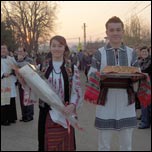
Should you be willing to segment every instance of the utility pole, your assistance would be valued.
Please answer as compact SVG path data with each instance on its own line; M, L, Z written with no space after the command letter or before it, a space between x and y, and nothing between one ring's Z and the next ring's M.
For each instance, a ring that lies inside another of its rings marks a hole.
M84 36L84 51L86 48L86 23L83 24Z
M80 43L80 36L79 38L79 45Z

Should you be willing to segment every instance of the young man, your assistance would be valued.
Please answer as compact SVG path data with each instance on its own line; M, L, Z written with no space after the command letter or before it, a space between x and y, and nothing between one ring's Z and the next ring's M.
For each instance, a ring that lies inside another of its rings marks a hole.
M116 88L108 88L108 90L105 103L102 105L97 105L96 110L95 126L98 130L98 150L101 151L110 151L110 147L111 137L113 132L116 131L119 133L119 139L120 151L131 151L132 149L132 138L133 128L135 128L137 124L135 108L135 103L130 104L127 92L127 89L121 88L117 88L117 85ZM103 47L98 49L98 50L94 55L92 59L92 62L91 67L88 74L89 76L92 72L101 71L106 65L113 66L138 66L137 57L135 51L133 51L133 49L126 46L122 43L122 40L124 32L124 27L123 23L118 17L114 16L107 21L106 26L106 32L109 42Z

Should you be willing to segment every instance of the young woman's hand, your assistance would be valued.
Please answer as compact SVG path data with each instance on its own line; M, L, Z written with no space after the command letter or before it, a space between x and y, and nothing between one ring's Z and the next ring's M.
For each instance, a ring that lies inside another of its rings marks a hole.
M68 115L74 113L75 109L75 105L74 104L70 104L66 106L63 111L63 114Z

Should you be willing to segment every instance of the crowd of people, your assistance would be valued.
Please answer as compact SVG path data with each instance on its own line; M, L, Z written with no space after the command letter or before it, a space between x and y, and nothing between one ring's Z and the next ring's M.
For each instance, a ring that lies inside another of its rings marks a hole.
M50 51L42 60L38 55L34 60L29 57L24 47L19 47L16 51L17 54L13 55L11 51L9 55L9 52L6 44L1 44L1 125L7 126L12 123L16 123L17 115L16 103L15 99L17 95L16 88L19 90L19 96L22 115L19 121L28 122L34 120L34 103L26 102L29 97L29 93L24 90L24 87L21 82L22 77L18 74L17 69L27 65L28 63L36 65L39 70L43 73L46 79L48 79L50 85L60 97L65 105L63 112L64 115L75 114L80 103L80 98L82 98L80 83L80 72L84 72L86 76L86 84L89 83L89 78L91 74L102 70L106 65L119 66L135 66L140 68L142 73L147 73L151 79L151 47L145 46L134 49L127 46L123 43L124 26L122 21L116 16L109 19L106 23L106 32L109 42L99 49L94 54L86 50L81 50L78 52L70 52L66 39L62 36L57 35L51 38L50 43ZM137 97L133 103L129 103L126 89L115 86L115 88L109 88L106 94L106 101L103 102L103 105L96 105L96 111L95 126L98 131L98 151L105 151L110 150L110 144L113 131L117 131L120 139L120 150L130 151L132 148L132 136L134 128L137 126L137 118L136 114L137 104L141 110L141 122L138 127L140 129L145 129L151 127L151 104L144 108L139 102ZM60 125L55 122L56 118L56 111L49 105L46 102L39 99L39 109L38 132L38 151L64 151L66 150L75 151L76 148L74 128L70 125L70 134L67 127ZM12 63L16 68L12 66Z

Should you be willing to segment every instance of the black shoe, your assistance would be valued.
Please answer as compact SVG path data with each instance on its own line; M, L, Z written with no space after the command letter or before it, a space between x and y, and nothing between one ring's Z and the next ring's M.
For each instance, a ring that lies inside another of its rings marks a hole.
M25 120L23 119L18 120L21 122L22 122Z
M151 127L149 126L145 126L140 124L138 127L138 129L146 129Z
M5 126L10 126L10 122L8 121L5 122L1 124Z
M29 118L31 119L25 119L22 121L27 122L34 120L32 119L34 118Z
M10 123L16 123L16 120L11 120Z
M137 116L137 120L141 120L141 116L139 116L138 118Z

